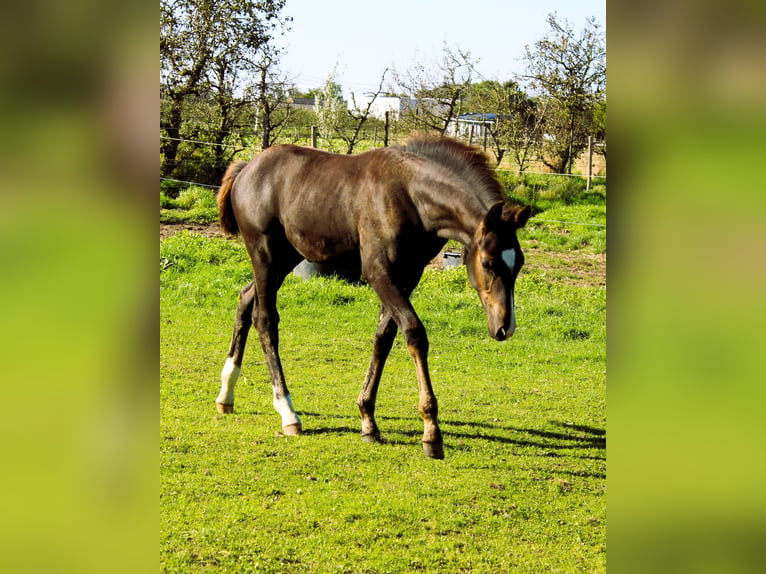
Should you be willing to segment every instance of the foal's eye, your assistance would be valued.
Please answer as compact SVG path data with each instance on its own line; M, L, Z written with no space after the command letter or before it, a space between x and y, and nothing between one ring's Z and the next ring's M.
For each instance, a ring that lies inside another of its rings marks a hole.
M488 259L482 259L482 267L487 270L490 270L492 267L491 261Z

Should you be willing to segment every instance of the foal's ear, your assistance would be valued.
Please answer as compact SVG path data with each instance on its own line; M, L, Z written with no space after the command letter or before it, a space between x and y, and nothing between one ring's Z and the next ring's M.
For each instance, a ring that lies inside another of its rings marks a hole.
M482 224L485 231L498 231L506 227L509 223L513 224L514 228L520 228L525 226L531 214L531 208L528 204L521 209L505 202L498 202L490 208Z
M492 206L486 215L481 225L483 232L493 231L497 232L502 226L505 219L505 204L502 202L498 202Z
M531 208L528 204L522 208L515 211L514 216L514 223L516 228L521 228L525 226L531 214Z
M514 229L524 227L531 214L531 208L528 204L522 208L520 208L507 203L503 205L502 220L504 222L513 224Z

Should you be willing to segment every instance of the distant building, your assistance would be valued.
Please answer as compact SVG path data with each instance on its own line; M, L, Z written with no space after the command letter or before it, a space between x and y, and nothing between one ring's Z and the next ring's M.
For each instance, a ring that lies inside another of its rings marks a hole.
M315 111L316 102L314 97L308 98L289 98L288 102L293 108L300 109L304 109L310 111Z
M418 100L404 96L378 96L375 100L370 108L370 116L380 119L384 119L386 111L395 116L391 119L397 119L399 115L416 106ZM357 108L365 109L369 102L373 96L365 94L361 95L353 94L356 101ZM349 106L354 105L350 101Z
M458 137L466 140L472 143L484 139L489 133L495 129L497 122L508 117L494 113L465 113L451 120L448 126L446 133L454 137Z

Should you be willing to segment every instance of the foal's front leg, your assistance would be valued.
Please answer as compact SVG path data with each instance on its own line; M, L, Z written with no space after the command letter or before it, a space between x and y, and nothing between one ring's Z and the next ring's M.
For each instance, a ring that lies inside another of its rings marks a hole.
M419 411L424 424L424 432L422 442L425 454L436 459L444 459L443 439L438 420L438 403L432 387L427 361L427 357L429 345L424 325L412 310L412 317L408 317L405 321L406 326L401 326L408 349L415 363L419 389Z
M386 278L379 277L372 285L386 309L401 330L409 352L415 364L419 390L419 411L424 424L424 431L422 442L425 454L433 458L444 459L443 440L438 420L438 404L432 386L427 361L429 345L425 329L411 304L407 295L409 291L402 290ZM382 370L382 361L379 368Z

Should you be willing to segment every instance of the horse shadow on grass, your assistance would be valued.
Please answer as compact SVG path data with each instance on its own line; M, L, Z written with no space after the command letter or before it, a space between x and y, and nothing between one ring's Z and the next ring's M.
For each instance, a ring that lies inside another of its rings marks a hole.
M535 450L538 457L564 457L588 460L606 460L606 430L592 426L556 421L549 421L549 426L560 427L560 431L525 428L501 424L459 420L444 418L441 422L446 448L459 448L463 445L470 445L476 441L497 443ZM422 435L417 416L409 417L379 416L384 444L397 445L410 445ZM321 424L328 419L352 419L358 422L358 418L349 415L302 412L310 420L315 422L317 426L310 426L304 430L304 435L343 434L360 434L360 429L357 425L347 424L335 425ZM395 428L385 424L388 422L403 422L412 423L412 429Z

